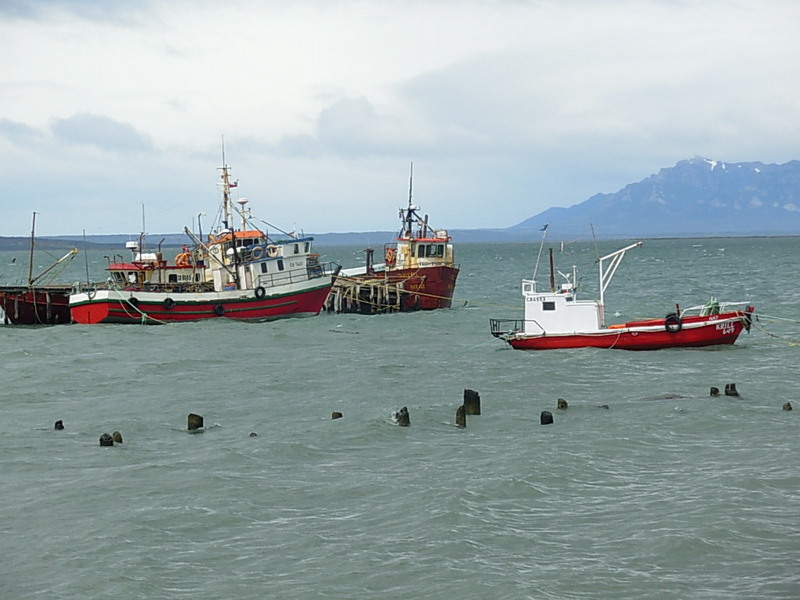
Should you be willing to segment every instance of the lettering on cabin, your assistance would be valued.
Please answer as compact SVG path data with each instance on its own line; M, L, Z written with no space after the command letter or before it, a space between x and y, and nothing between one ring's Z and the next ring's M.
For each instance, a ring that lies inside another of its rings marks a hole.
M529 296L525 298L527 302L543 302L547 299L543 296Z

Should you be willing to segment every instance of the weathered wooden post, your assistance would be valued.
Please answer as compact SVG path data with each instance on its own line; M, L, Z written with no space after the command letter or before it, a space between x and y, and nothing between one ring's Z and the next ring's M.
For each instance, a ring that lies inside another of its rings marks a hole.
M481 413L480 397L478 392L470 389L464 389L464 401L463 405L465 409L465 414L470 415L480 415Z
M194 431L203 428L204 421L202 416L191 412L188 416L188 422L187 427L189 431Z
M99 442L100 446L113 446L113 441L112 436L107 433L103 433L99 438Z
M406 427L410 426L410 418L407 407L404 407L394 414L397 424L400 426Z
M54 429L57 430L63 430L64 428L63 421L61 420L57 420L54 425Z
M736 389L736 384L734 383L728 383L730 384L726 384L724 392L726 396L739 396L739 394L737 390Z
M791 402L788 402L787 400L787 402L783 404L783 410L785 411L789 411L793 410L793 408Z
M119 444L123 443L123 440L120 432L115 430L112 434L112 439L114 443L118 443Z
M711 397L715 397L720 395L720 391L717 387L713 387L713 385L710 389L710 395Z
M465 405L461 404L463 405L459 406L456 412L455 419L456 425L459 427L466 427L466 414L467 414Z
M557 403L557 409L561 410L565 410L568 408L568 404L566 400L562 398L558 398Z
M331 418L335 420L335 419L339 419L343 417L343 415L341 412L335 411L333 412L332 413Z
M551 424L554 422L552 413L548 411L542 411L540 417L540 424L542 425Z

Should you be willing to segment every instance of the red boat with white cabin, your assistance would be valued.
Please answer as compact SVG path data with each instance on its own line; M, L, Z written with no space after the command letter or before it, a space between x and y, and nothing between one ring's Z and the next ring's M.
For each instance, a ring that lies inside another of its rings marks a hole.
M231 198L232 185L228 165L221 167L222 190L221 225L204 241L186 228L186 233L194 243L193 249L186 246L170 261L165 259L160 244L156 252L145 252L143 235L126 245L132 253L131 260L111 260L107 268L111 276L108 284L79 286L69 297L72 321L82 324L107 323L132 323L153 324L221 318L255 321L265 321L293 317L309 317L320 313L340 267L332 263L322 264L313 250L313 238L293 233L269 234L253 225L246 198L237 200L238 208L234 207ZM233 226L234 213L241 217L241 228Z
M676 304L676 311L661 319L646 319L605 326L604 293L624 255L629 250L641 246L643 242L637 242L599 259L600 300L578 300L576 290L577 270L574 266L571 276L564 275L566 282L557 288L555 282L552 249L550 255L550 288L544 291L537 290L535 280L522 279L522 294L524 298L524 319L490 319L491 334L508 342L514 349L539 350L589 347L632 350L654 350L678 347L701 347L734 343L741 332L750 329L754 309L746 302L719 302L713 299L708 303L681 310Z
M326 303L327 310L340 313L378 314L450 308L459 270L456 264L452 239L446 230L432 228L428 222L428 215L422 217L418 214L419 208L413 204L410 184L408 206L400 209L401 228L394 242L383 245L383 263L374 263L374 251L371 247L365 250L365 266L342 270L333 287Z

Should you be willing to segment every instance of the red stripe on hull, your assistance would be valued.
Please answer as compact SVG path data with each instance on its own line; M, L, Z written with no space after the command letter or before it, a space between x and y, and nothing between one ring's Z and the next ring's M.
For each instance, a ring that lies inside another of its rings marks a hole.
M535 350L578 348L587 347L632 350L654 350L678 347L701 347L733 344L743 329L743 324L741 320L725 323L714 321L699 327L685 327L693 320L688 318L684 322L684 326L679 332L673 333L665 330L640 332L620 330L610 330L595 334L582 334L548 335L533 337L512 338L507 341L514 349ZM717 325L726 325L718 329ZM700 316L701 320L708 319Z
M74 322L82 324L113 323L124 323L128 324L196 321L221 317L241 320L264 321L284 318L313 316L319 313L331 287L325 286L320 288L273 298L251 298L221 301L199 302L181 301L178 296L172 309L167 309L162 302L147 302L145 294L138 294L139 303L135 308L124 300L96 300L72 306L71 311Z

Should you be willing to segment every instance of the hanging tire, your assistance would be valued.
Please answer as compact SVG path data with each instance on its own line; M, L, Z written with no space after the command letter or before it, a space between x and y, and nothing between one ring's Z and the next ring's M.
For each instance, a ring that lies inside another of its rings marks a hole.
M223 316L225 313L225 309L223 305L221 304L216 304L214 307L214 313L218 316Z
M264 287L260 286L255 289L255 297L260 299L265 297L266 291Z
M672 333L678 333L682 328L682 323L680 317L675 313L669 313L665 318L665 328L667 332Z
M129 304L135 307L138 307L139 303L140 302L138 298L134 297L130 297L128 301Z
M163 302L164 309L171 310L174 308L175 304L174 300L168 297Z

